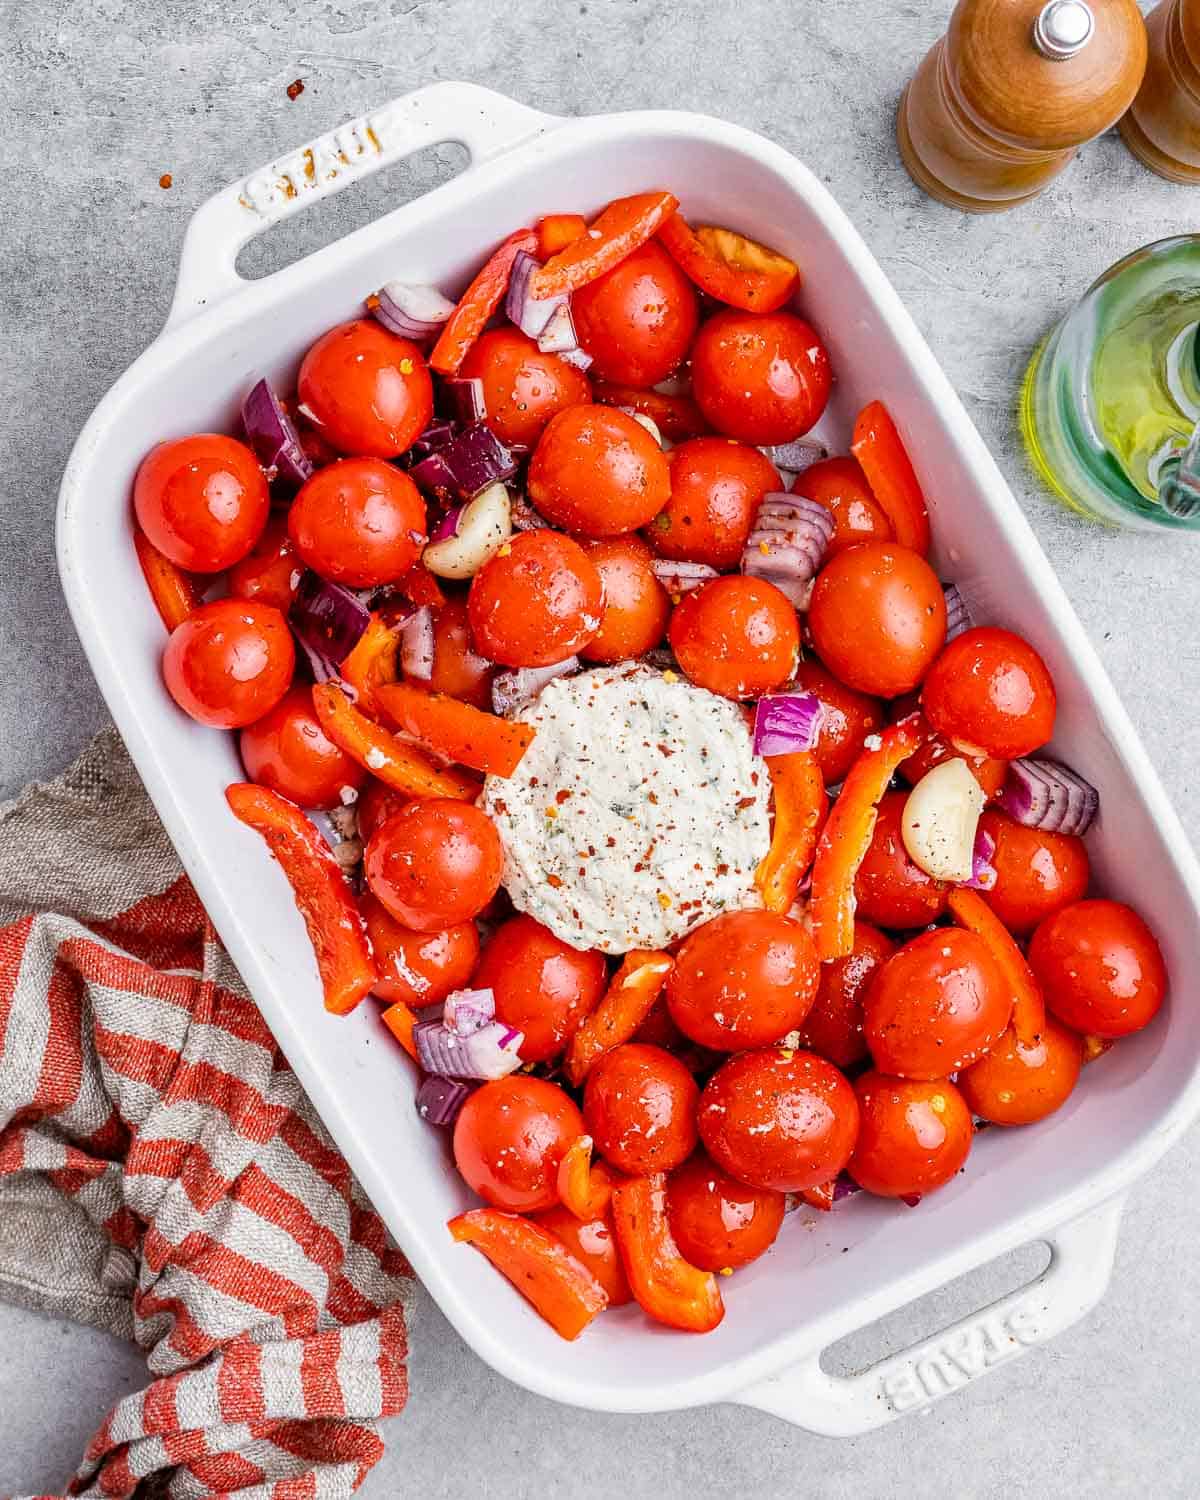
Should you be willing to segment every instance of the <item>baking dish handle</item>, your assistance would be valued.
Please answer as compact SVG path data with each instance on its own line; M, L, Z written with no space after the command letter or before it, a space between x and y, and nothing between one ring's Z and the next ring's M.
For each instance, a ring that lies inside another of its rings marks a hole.
M167 326L175 325L246 287L247 283L236 271L237 254L254 236L304 208L426 147L456 141L465 147L476 165L560 123L559 117L541 113L491 90L466 82L440 82L400 97L363 116L353 119L221 190L202 205L192 219L185 235L177 284Z
M1046 1270L1031 1282L921 1342L849 1378L829 1374L820 1366L822 1351L731 1398L736 1402L760 1409L810 1431L828 1436L847 1437L871 1431L910 1411L921 1411L1037 1344L1047 1341L1079 1320L1101 1300L1110 1277L1124 1202L1123 1196L1105 1203L1045 1236L1052 1255Z

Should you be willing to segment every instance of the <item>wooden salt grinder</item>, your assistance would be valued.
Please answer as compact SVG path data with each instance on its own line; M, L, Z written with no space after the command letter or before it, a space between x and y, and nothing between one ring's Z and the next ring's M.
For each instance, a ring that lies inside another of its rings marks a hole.
M1144 81L1128 113L1119 122L1120 131L1129 149L1146 165L1165 178L1184 183L1200 183L1200 0L1163 0L1146 20L1149 43L1149 58Z
M901 98L897 123L898 144L907 169L921 188L942 202L978 213L1010 208L1035 196L1072 158L1078 146L1112 126L1131 103L1145 72L1147 47L1144 21L1134 0L958 0L947 32L926 56Z

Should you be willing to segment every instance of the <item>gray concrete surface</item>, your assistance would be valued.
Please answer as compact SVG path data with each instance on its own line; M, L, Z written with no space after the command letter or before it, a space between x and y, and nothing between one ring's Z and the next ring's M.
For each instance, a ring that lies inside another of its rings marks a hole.
M435 78L473 78L554 111L585 113L664 104L719 114L769 134L818 170L856 222L921 325L1021 499L1191 830L1199 827L1196 544L1183 539L1110 534L1081 524L1046 499L1025 466L1013 425L1014 390L1033 343L1097 272L1138 243L1195 226L1195 194L1150 177L1111 135L1088 148L1049 194L1002 217L966 218L924 199L908 181L892 145L894 99L950 8L911 1L593 0L522 7L468 0L266 0L244 9L216 0L95 0L89 5L0 0L0 289L4 334L0 344L0 794L67 762L105 717L59 596L52 559L52 512L61 469L75 435L97 398L162 325L183 226L203 197L236 175L384 98ZM628 1496L893 1497L913 1487L961 1497L1192 1496L1200 1492L1200 1385L1194 1377L1200 1139L1194 1134L1132 1193L1111 1290L1098 1311L1078 1328L935 1409L867 1438L835 1445L734 1407L647 1418L600 1416L557 1407L508 1385L475 1360L425 1298L414 1321L411 1407L388 1430L389 1454L362 1491L367 1496ZM99 1335L0 1308L0 1493L59 1486L109 1403L141 1379L137 1357ZM259 271L362 222L391 195L418 190L455 163L445 151L297 220L255 255ZM1000 1267L891 1320L885 1333L894 1348L1013 1283L1013 1268ZM877 1331L854 1343L860 1359L884 1347ZM307 86L295 103L284 92L296 76Z

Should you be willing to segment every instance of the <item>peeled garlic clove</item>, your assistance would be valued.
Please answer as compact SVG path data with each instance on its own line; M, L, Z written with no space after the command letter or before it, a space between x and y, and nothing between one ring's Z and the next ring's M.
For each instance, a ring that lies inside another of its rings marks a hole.
M901 822L902 839L909 856L919 868L935 879L961 883L971 878L974 844L977 826L985 801L984 794L965 760L957 758L936 765L913 788L904 806Z
M433 573L447 579L469 579L510 539L512 532L510 499L506 486L498 481L487 487L463 508L455 534L427 546L423 554L424 565Z
M630 415L651 435L660 448L666 447L660 430L654 419L644 413L630 411Z

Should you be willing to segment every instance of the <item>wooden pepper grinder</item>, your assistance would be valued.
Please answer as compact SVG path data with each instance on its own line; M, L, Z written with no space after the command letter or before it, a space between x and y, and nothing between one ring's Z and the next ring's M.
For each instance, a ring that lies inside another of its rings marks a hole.
M1200 0L1163 0L1146 20L1149 43L1149 58L1144 81L1128 113L1119 122L1120 131L1129 149L1146 165L1165 178L1184 183L1200 183Z
M1142 81L1147 55L1145 25L1135 0L964 0L958 0L946 35L928 53L901 98L897 124L898 143L906 166L917 184L937 199L965 210L980 212L1008 209L1035 196L1072 158L1078 146L1112 126L1127 109Z

